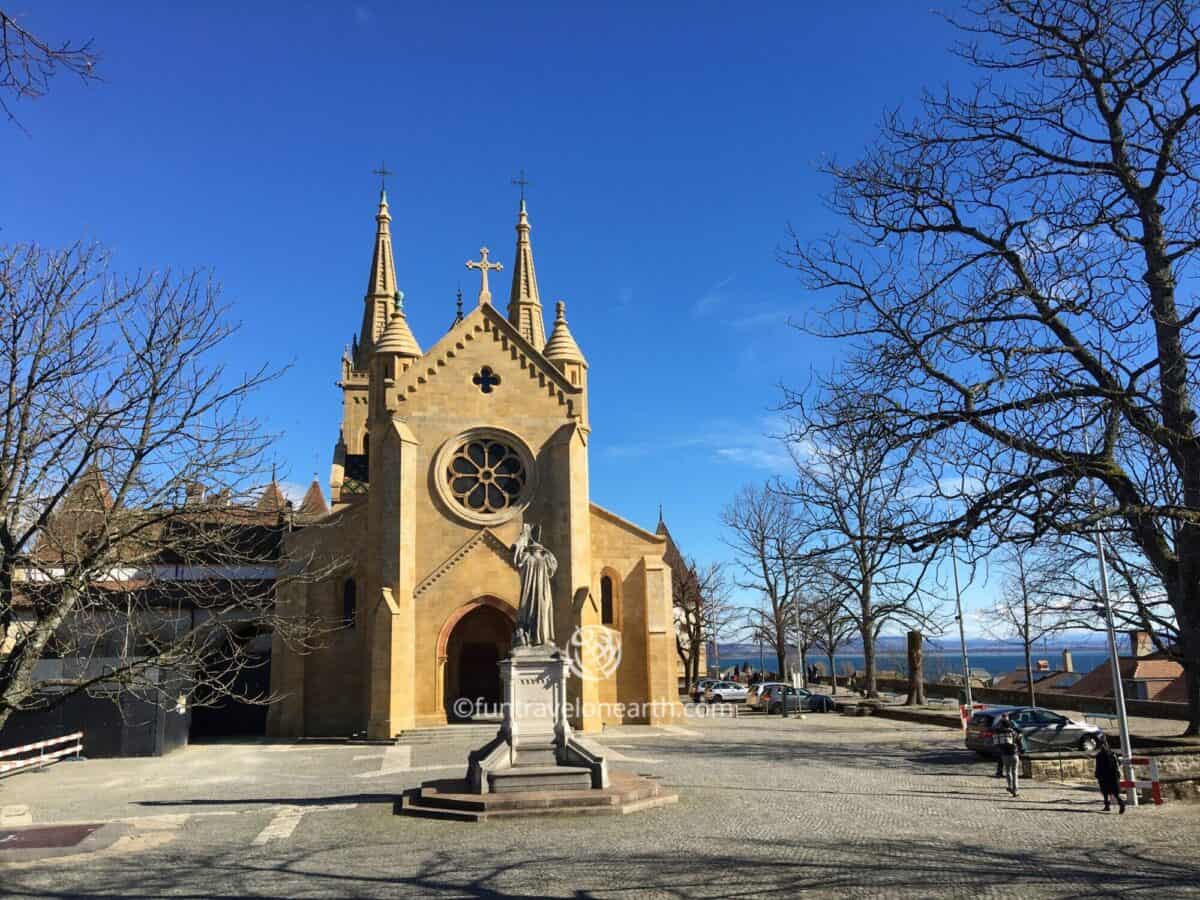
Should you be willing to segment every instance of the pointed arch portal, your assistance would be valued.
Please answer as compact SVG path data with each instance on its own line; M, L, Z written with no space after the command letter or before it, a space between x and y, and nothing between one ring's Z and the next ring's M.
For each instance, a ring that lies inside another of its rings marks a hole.
M443 626L438 643L438 658L441 671L443 707L448 721L462 721L461 702L456 708L456 701L463 699L479 704L482 709L499 709L501 690L498 663L509 655L516 610L494 597L484 597L473 600L456 610Z

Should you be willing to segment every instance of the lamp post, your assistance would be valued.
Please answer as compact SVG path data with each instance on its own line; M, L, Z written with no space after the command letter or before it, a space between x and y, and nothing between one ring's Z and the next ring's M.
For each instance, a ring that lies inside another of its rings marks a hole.
M1121 744L1123 776L1126 781L1133 782L1133 776L1131 759L1132 751L1128 725L1122 678L1119 665L1119 657L1107 575L1105 554L1101 532L1097 529L1095 539L1100 578L1100 584L1108 641L1114 694ZM1137 787L1130 787L1127 794L1127 802L1134 807L1138 806Z
M1107 634L1115 704L1121 746L1123 775L1126 781L1133 781L1131 757L1132 752L1118 651L1107 573L1106 560L1100 524L1098 520L1094 533L1099 571L1102 606ZM1091 489L1091 505L1093 509L1097 506L1097 494L1094 483L1089 476L1085 475ZM1136 807L1138 802L1136 786L1128 789L1127 802ZM1084 440L1086 452L1091 453L1091 442L1086 433L1086 423L1081 409L1080 413L1081 425L1085 427Z
M960 643L965 691L965 703L969 711L973 705L973 699L969 661L965 638L965 631L961 599L961 595L957 564L957 558L951 543L952 563L956 603L956 614L960 635Z

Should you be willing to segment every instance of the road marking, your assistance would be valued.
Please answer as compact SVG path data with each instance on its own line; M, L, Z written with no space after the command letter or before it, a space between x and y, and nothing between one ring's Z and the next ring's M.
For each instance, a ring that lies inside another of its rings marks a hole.
M294 831L304 814L304 808L298 806L282 807L275 815L270 822L253 840L252 845L262 845L273 840L282 840L288 838Z
M411 769L412 757L412 747L408 745L395 745L387 748L381 758L380 770L376 771L356 774L358 778L372 778L401 773Z
M328 804L304 806L288 806L280 807L271 821L252 841L252 845L259 846L275 840L284 840L291 836L301 820L306 813L316 811L344 810L353 809L357 806L356 802L344 804Z
M353 757L353 761L360 761L370 759L382 759L384 755L383 753L371 753L373 754L357 755Z

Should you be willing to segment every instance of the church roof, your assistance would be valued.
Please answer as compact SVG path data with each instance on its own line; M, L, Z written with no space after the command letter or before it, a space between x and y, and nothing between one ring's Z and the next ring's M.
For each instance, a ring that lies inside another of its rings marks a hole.
M552 333L544 348L543 355L553 362L563 362L580 363L587 365L582 353L569 329L565 316L565 302L559 300L556 305L556 318Z
M455 325L431 348L423 355L421 362L412 366L397 378L398 397L402 400L420 392L422 386L445 371L463 347L465 342L489 336L516 353L507 354L522 368L526 369L531 379L538 379L548 395L567 407L572 415L577 414L576 399L583 390L574 384L537 348L530 344L492 304L481 304L471 311L462 322Z
M665 540L662 535L653 533L635 524L613 512L591 501L589 505L592 513L650 542L661 543Z
M258 510L266 512L281 512L287 507L287 501L279 485L274 479L267 485L256 504Z
M298 511L302 516L311 517L322 517L330 512L318 480L314 477L302 500Z

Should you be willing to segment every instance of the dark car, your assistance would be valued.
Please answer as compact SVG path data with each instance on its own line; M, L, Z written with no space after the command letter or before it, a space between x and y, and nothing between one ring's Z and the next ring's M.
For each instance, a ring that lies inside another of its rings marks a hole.
M826 695L779 684L770 684L764 688L758 703L758 708L764 710L770 714L779 714L785 701L789 712L794 710L824 712L832 712L835 704L833 699Z
M968 724L965 739L966 747L984 756L993 757L1000 752L994 740L994 732L1001 716L1007 714L1014 725L1024 738L1028 752L1051 750L1075 750L1092 753L1099 747L1102 733L1099 727L1086 723L1077 722L1050 710L1039 707L1016 706L1012 707L992 707L974 712Z

